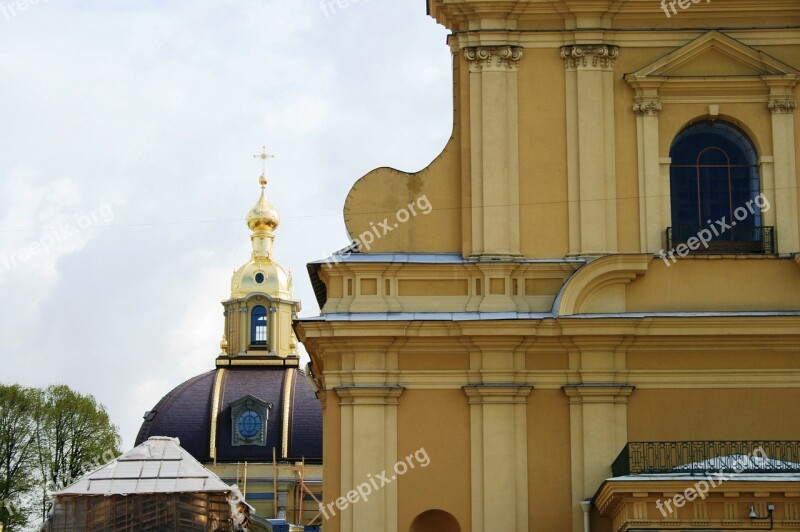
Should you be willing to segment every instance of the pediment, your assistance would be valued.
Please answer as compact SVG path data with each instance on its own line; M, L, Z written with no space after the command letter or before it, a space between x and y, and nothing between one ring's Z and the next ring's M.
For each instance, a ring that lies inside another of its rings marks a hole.
M631 74L627 74L625 78L630 82L651 79L660 79L665 80L677 78L719 77L723 76L736 77L756 77L769 76L786 77L796 79L800 71L781 61L749 46L718 31L711 31Z

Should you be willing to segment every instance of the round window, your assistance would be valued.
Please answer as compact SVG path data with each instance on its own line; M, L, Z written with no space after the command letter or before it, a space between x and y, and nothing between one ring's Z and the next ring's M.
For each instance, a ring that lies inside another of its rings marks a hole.
M260 272L255 275L255 281L260 284L264 282L265 277L263 273Z
M246 438L252 438L258 435L261 430L261 416L257 413L249 409L240 415L238 421L238 430L241 435Z

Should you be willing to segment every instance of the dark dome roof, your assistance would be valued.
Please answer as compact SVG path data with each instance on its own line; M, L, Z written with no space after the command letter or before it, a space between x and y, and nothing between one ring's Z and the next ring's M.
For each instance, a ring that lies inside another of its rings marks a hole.
M297 368L248 366L213 370L190 379L178 386L161 399L152 410L146 413L136 441L137 446L152 436L166 436L179 438L181 446L199 460L206 462L212 460L210 445L212 420L212 405L215 389L219 388L220 398L216 427L216 443L217 461L271 461L273 446L279 458L283 458L282 449L286 447L288 459L320 460L322 456L322 419L321 406L302 371ZM272 405L267 424L266 445L232 445L232 404L248 395ZM283 401L288 400L288 412ZM289 441L284 442L284 433Z

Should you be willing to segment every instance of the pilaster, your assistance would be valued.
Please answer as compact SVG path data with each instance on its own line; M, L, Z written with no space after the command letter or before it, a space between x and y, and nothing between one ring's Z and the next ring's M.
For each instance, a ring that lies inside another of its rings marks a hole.
M574 255L596 255L617 252L617 246L614 101L613 83L613 64L619 52L618 47L604 44L580 44L561 47L561 57L565 60L566 80L569 218L570 228L570 253Z
M794 122L794 115L797 105L797 101L792 95L778 94L770 97L768 108L772 114L772 129L774 168L776 225L778 252L784 254L800 252L800 221L798 217L798 192L796 172L796 160Z
M523 532L528 530L527 416L526 411L528 398L533 388L527 385L505 384L490 384L468 385L463 388L470 405L472 532L488 532L496 530Z
M464 48L464 55L469 65L470 144L471 219L472 227L471 256L507 257L520 255L519 200L518 81L517 73L523 52L521 47L506 45L496 46L473 46Z
M627 399L635 387L626 384L604 383L582 383L571 385L566 385L563 389L570 401L570 427L571 451L573 532L582 532L584 518L581 504L587 499L591 498L604 480L611 476L611 465L619 452L627 442Z
M249 325L247 304L243 302L239 304L239 315L238 319L239 323L239 347L238 356L245 356L249 344L248 339L248 331Z
M663 249L664 231L662 207L661 173L659 165L659 116L662 107L660 101L655 94L637 97L633 110L636 115L639 170L639 205L641 252L656 253Z
M375 476L385 472L390 472L397 461L397 405L404 388L397 386L378 386L363 385L339 387L335 389L340 401L341 413L341 480L339 497L344 496L360 484L369 481L369 475ZM365 530L378 530L390 532L397 532L398 515L397 504L397 483L390 483L371 494L368 502L361 501L348 505L341 512L341 532L359 532Z

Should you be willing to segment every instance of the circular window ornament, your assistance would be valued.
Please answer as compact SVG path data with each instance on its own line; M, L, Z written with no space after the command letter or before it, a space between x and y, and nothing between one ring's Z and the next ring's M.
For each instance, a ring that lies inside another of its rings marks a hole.
M260 284L264 282L265 278L264 274L262 272L258 272L255 276L255 281Z
M262 420L260 415L256 412L252 410L244 411L239 417L238 422L238 429L241 436L248 439L257 437L261 431Z

